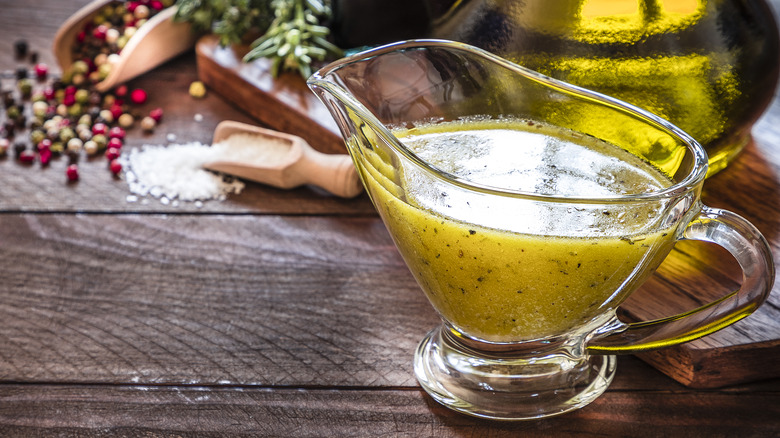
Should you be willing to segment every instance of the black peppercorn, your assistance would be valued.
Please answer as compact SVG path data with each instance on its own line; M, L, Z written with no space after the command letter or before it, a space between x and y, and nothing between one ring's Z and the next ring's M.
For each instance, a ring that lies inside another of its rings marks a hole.
M22 141L18 141L14 143L14 154L15 158L19 158L23 151L24 152L27 148L27 144Z
M26 40L21 39L14 42L14 50L16 58L19 59L26 57L28 52L28 44Z
M39 59L39 55L38 52L31 52L30 56L29 61L31 64L37 64Z
M25 67L20 67L18 68L17 68L15 73L17 81L18 80L26 79L28 76L28 69Z

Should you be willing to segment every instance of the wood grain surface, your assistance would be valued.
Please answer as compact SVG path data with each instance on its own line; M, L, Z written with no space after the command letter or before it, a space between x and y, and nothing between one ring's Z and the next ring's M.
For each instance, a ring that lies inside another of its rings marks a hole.
M126 181L110 176L104 158L81 161L82 178L77 184L66 184L63 159L44 169L8 158L0 160L0 437L101 436L186 437L261 436L299 437L432 436L438 437L581 436L767 437L780 435L780 381L777 376L778 295L775 289L767 307L735 326L661 358L620 356L616 378L604 395L585 408L560 417L524 423L491 422L460 415L441 407L422 391L414 378L411 360L416 345L438 318L419 290L366 196L344 200L307 187L286 191L249 183L245 191L220 203L165 205L155 200L128 202ZM731 209L755 223L770 239L775 256L780 255L780 109L778 99L754 130L755 141L733 165L706 182L703 199L709 206ZM205 99L195 100L186 93L190 82L198 79L196 53L188 53L130 82L150 93L144 110L162 106L165 118L152 135L130 130L126 147L167 143L169 133L179 142L210 142L215 125L224 119L260 124L253 116L211 90ZM683 243L641 292L656 307L627 302L628 317L657 317L656 312L690 308L706 290L716 295L735 288L741 280L738 267L715 246ZM9 78L21 63L13 57L12 41L24 37L45 62L53 63L49 47L58 25L89 0L0 1L0 73ZM693 388L704 371L720 379L739 373L755 382L717 388ZM676 382L645 362L660 368L680 370ZM674 309L665 296L682 286ZM770 347L761 353L752 339ZM736 339L752 340L737 346Z

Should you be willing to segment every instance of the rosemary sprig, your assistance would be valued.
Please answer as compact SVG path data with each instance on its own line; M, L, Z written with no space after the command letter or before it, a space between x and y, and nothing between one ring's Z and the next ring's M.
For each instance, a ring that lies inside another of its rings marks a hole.
M265 34L253 42L250 50L244 57L244 62L250 62L259 58L267 57L272 59L272 73L275 77L282 71L297 71L304 77L311 76L311 63L315 60L324 60L327 55L342 56L343 51L326 39L330 29L320 24L320 18L328 18L331 12L330 7L326 4L318 0L272 0L271 5L275 17Z

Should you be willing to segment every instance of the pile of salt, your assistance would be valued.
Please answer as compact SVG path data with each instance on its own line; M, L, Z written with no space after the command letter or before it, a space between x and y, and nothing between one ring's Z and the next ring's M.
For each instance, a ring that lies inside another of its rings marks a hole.
M140 197L150 196L158 199L165 204L181 201L192 201L223 200L231 193L239 194L245 186L240 180L202 169L207 162L226 161L272 165L282 161L289 151L290 145L283 140L263 137L251 134L235 133L223 141L210 146L195 142L186 144L156 145L144 145L141 149L135 148L120 157L120 162L125 170L125 177L131 193Z

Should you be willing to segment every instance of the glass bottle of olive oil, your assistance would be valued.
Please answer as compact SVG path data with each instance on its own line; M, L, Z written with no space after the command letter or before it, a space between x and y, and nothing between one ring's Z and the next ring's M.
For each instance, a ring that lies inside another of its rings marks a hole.
M702 143L710 157L710 175L724 168L750 140L750 129L771 101L780 72L780 45L777 27L770 7L762 0L461 0L433 23L431 36L476 45L541 73L621 99L646 109L674 123Z

